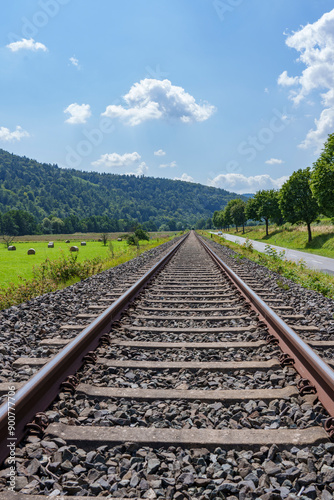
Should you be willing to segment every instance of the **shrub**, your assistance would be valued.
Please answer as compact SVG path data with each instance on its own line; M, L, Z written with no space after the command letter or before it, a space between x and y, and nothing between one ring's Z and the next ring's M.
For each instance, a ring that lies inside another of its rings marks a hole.
M149 241L149 234L141 228L140 227L136 229L134 234L138 239L139 240L145 240Z
M139 242L139 240L137 236L133 234L127 237L127 241L126 239L128 245L131 245L138 246Z

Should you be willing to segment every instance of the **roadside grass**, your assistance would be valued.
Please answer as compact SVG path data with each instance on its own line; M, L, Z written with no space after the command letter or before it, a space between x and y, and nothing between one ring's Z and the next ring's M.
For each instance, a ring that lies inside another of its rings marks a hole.
M0 245L0 309L7 308L48 292L63 288L88 277L128 261L144 252L170 240L174 238L164 234L164 236L147 241L140 241L139 247L127 245L126 241L119 242L114 240L109 241L106 247L101 242L85 240L87 245L79 248L79 252L69 252L70 245L63 242L58 242L53 238L55 248L47 248L47 242L15 242L16 251L8 251L4 245ZM27 250L33 247L36 251L36 255L27 255Z
M297 263L290 261L282 260L278 252L273 249L270 250L269 255L255 251L248 240L243 246L226 240L222 237L214 235L210 235L207 231L197 231L202 235L215 242L232 249L236 252L235 257L235 262L242 266L244 258L246 258L256 263L266 267L270 270L279 274L284 277L292 280L305 288L316 291L329 298L334 298L334 277L326 274L319 271L308 269L305 265L302 260ZM287 285L285 285L278 279L277 283L281 288L286 289Z
M281 227L273 226L269 226L269 236L265 235L265 226L246 226L244 235L240 229L237 233L234 228L227 233L263 242L268 244L280 246L332 258L334 258L334 225L326 225L322 222L318 225L312 225L312 241L308 243L307 226L295 226L285 225Z

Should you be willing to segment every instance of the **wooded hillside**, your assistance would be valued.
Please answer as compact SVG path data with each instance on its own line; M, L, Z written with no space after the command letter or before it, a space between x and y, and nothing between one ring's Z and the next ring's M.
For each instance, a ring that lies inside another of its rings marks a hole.
M81 220L96 216L105 216L116 221L121 220L135 220L141 223L149 221L158 228L163 224L175 221L187 226L194 224L199 219L212 217L215 210L220 210L236 195L224 190L198 184L169 179L88 172L60 168L56 165L38 163L34 160L12 154L0 149L0 212L3 214L13 209L26 211L33 215L38 223L46 217L52 216L62 218L75 217Z

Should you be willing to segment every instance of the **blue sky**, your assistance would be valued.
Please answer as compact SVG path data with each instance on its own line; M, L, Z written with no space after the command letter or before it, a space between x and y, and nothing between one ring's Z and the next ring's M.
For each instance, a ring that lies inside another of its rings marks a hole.
M334 2L326 0L92 0L17 0L2 3L0 52L1 66L0 95L0 147L14 153L69 168L182 179L224 188L236 192L254 192L259 189L278 188L295 169L311 166L317 157L328 134L334 131Z

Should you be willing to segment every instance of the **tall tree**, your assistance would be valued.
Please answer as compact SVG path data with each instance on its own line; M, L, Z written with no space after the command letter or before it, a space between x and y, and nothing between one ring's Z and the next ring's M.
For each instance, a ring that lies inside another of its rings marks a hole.
M300 169L293 173L283 185L280 191L280 207L285 219L293 224L301 222L305 222L308 230L308 242L312 241L311 224L317 217L319 214L319 206L311 190L310 186L311 172L309 167L305 169Z
M240 199L238 198L234 199L233 199L228 202L224 210L223 215L224 222L227 227L233 224L234 223L231 212L233 207L234 206L238 203Z
M216 228L221 229L227 225L225 223L224 210L219 210L221 211L215 211L213 217L213 223Z
M272 189L273 190L262 190L257 192L252 199L249 200L247 204L246 213L247 217L259 221L264 220L266 225L266 236L270 235L268 229L269 220L276 221L281 217L281 213L279 205L279 199L278 192Z
M242 226L243 230L243 235L244 233L244 225L246 221L246 216L245 211L246 203L242 200L240 199L232 206L231 211L231 217L237 229L238 226Z
M313 165L314 167L311 176L311 190L318 203L321 212L326 215L333 217L334 215L334 133L329 135L328 139L325 144L322 152L318 160Z

